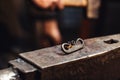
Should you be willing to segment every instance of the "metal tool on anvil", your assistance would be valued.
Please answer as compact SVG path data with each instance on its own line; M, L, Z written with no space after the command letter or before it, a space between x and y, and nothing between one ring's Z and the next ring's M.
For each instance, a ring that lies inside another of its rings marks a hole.
M84 40L80 38L79 37L76 41L72 40L72 41L68 43L64 43L61 45L62 51L63 49L64 54L69 54L78 50L82 49L83 48L85 44L84 45Z
M73 53L68 55L60 55L57 53L63 53L63 51L61 49L61 45L51 47L33 51L24 53L21 53L17 59L9 61L10 66L9 67L11 68L0 70L0 80L119 80L120 78L120 67L119 69L120 63L120 34L115 34L117 35L113 35L107 36L94 38L83 40L85 41L85 45L84 48Z

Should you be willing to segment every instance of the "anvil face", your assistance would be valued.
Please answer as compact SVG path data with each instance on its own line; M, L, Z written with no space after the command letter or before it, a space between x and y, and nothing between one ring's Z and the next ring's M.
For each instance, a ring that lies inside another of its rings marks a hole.
M71 54L65 55L60 55L60 53L65 53L61 50L61 46L60 45L52 47L46 48L39 50L34 51L20 54L20 57L36 67L40 71L41 75L41 77L40 75L41 80L71 80L92 79L92 80L96 78L93 77L95 76L99 76L96 79L98 78L103 79L108 79L106 78L107 76L109 74L106 74L106 77L104 75L103 78L100 78L101 70L104 70L105 72L104 68L108 62L117 58L120 58L120 34L118 34L116 35L109 36L94 38L85 40L85 47L82 49L75 52ZM95 75L93 76L90 75Z

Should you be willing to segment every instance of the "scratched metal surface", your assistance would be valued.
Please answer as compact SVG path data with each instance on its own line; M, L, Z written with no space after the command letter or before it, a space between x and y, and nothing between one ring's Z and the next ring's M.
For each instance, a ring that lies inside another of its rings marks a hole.
M99 55L100 55L107 52L112 51L112 50L120 48L120 34L118 34L109 36L94 38L85 40L85 47L83 49L68 55L60 55L60 53L64 53L61 50L61 49L60 45L48 48L44 48L44 49L37 50L30 52L20 54L21 57L27 60L37 66L41 69L49 68L50 67L59 65L64 64L70 62L76 61L78 60L85 59ZM104 43L104 41L109 40L111 39L114 39L119 41L118 43L108 44Z
M24 73L29 73L34 72L38 69L34 68L34 67L23 60L19 58L14 60L9 61L10 65L11 65L15 68L20 70L20 71Z

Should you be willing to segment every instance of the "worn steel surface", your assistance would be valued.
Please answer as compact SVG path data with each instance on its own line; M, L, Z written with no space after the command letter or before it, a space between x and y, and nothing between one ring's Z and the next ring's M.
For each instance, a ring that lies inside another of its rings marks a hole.
M120 73L120 69L119 68L114 66L115 65L120 66L120 62L119 64L120 58L120 34L118 34L116 35L109 36L94 38L85 40L85 46L83 49L68 55L59 55L64 52L62 52L60 45L48 48L43 49L30 52L20 54L20 57L37 67L41 74L40 77L41 80L81 80L82 79L86 80L90 79L95 80L104 80L108 79L109 80L113 80L113 78L118 79L120 78L120 75L116 75ZM116 69L117 71L118 72L113 74L113 73ZM115 70L111 69L114 68ZM111 67L112 66L114 67Z
M14 60L9 61L10 65L15 69L19 71L18 72L21 78L21 80L35 80L35 77L37 69L28 63L23 60L19 58Z
M34 72L38 69L34 68L34 67L23 60L19 58L14 60L9 61L10 64L16 69L16 68L20 70L22 72L27 74L28 73Z

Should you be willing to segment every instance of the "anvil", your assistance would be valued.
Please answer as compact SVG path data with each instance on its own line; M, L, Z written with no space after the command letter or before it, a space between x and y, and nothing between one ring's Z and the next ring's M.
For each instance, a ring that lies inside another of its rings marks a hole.
M85 44L84 48L73 53L66 55L61 55L59 54L64 52L61 49L61 45L59 45L42 49L29 52L21 53L17 59L13 60L12 59L9 63L12 68L5 69L0 71L0 80L10 80L12 79L4 79L3 76L8 76L8 73L11 73L12 78L14 77L14 79L13 80L19 80L18 77L22 79L23 80L119 80L120 78L120 67L119 69L120 63L120 34L114 34L116 35L112 35L101 37L93 38L84 40Z

